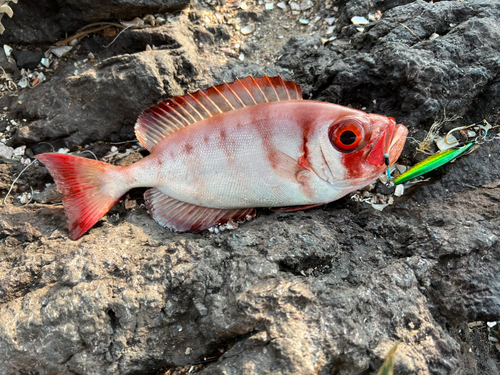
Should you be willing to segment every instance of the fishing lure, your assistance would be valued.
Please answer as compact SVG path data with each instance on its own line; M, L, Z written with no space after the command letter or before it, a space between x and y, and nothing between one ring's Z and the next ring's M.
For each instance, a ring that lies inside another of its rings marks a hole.
M429 157L418 163L407 171L394 179L394 184L397 185L427 173L440 167L447 163L452 161L467 151L473 146L477 144L482 144L486 139L488 132L488 130L492 128L490 124L484 119L484 124L477 123L452 129L444 138L445 143L450 145L454 143L449 141L451 133L460 130L464 130L473 127L479 127L481 134L472 141L457 149L448 149L437 153Z
M470 142L463 147L456 149L450 149L442 151L431 156L418 163L407 171L394 179L394 185L400 184L429 172L455 159L462 154L471 148L475 144L474 142Z

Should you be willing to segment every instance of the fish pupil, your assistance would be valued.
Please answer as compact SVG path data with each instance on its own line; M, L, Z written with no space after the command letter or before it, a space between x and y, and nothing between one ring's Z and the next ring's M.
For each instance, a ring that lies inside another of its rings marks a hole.
M340 138L341 143L345 145L351 145L356 141L357 137L355 133L349 130L347 130L342 133L339 138Z

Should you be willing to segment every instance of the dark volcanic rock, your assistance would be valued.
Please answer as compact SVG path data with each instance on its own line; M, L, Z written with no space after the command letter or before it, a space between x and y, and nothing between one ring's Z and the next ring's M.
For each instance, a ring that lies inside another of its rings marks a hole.
M145 0L141 1L131 0L100 1L90 0L68 0L64 1L58 0L23 0L16 4L10 3L15 15L11 18L3 17L2 22L6 30L0 37L0 44L19 43L24 44L35 43L52 44L65 37L66 34L72 34L84 25L93 23L119 19L130 19L147 14L174 12L183 8L188 4L190 0Z
M162 99L183 93L182 85L187 83L185 77L196 77L200 70L196 48L191 35L185 24L179 22L154 29L131 31L132 34L140 34L144 43L143 52L137 52L137 38L129 37L131 53L103 59L94 66L88 62L75 71L75 67L69 67L66 74L28 91L24 91L11 106L11 110L16 111L16 117L29 119L31 123L18 129L11 142L12 145L57 141L59 146L65 145L72 149L79 145L95 141L122 141L134 139L133 126L139 114L146 108ZM148 40L154 40L163 49L144 51ZM115 48L126 49L123 44Z
M292 70L307 84L307 88L319 99L344 104L351 104L356 107L366 107L369 112L381 113L395 117L402 123L412 126L430 121L451 113L464 116L472 122L486 118L494 122L499 120L497 109L498 95L491 91L497 87L496 78L500 72L499 56L500 44L500 3L487 1L439 2L432 4L419 0L405 6L392 9L386 13L381 21L369 25L363 33L358 33L348 44L342 38L322 47L312 36L308 42L316 45L317 50L311 53L309 48L297 48L304 40L291 40L279 65ZM482 113L478 113L476 102L480 97ZM489 90L489 96L484 95L485 90ZM438 34L437 38L432 39L434 33Z
M435 172L429 182L411 187L397 203L379 212L365 204L343 199L321 208L289 213L271 213L261 209L255 219L228 233L174 234L159 227L140 204L132 211L124 209L121 201L80 240L70 242L63 208L52 204L0 205L0 374L151 374L209 359L201 374L376 374L390 348L402 338L395 359L396 374L498 374L500 360L489 340L485 321L500 320L500 143L492 138L478 149ZM81 54L47 82L2 101L10 106L10 116L28 120L12 138L11 145L27 144L37 153L51 149L45 142L74 149L88 142L132 139L135 119L144 108L165 97L206 86L211 79L228 81L247 75L282 74L303 84L306 98L320 98L392 116L423 136L436 118L461 114L465 119L444 125L449 127L487 119L491 124L498 123L500 56L498 28L500 5L492 1L390 2L351 1L339 12L348 16L364 9L406 4L385 13L382 21L370 24L362 34L347 27L338 40L324 46L318 36L295 37L287 45L278 66L264 66L235 60L222 69L203 65L189 27L182 21L156 29L126 31L106 49L112 39L97 36L80 43ZM11 196L35 189L44 193L34 195L38 202L56 203L59 198L47 183L52 181L44 166L33 165L16 181ZM2 198L25 165L11 160L0 163L0 191ZM197 31L197 39L217 44L217 34L205 28ZM96 65L80 62L90 51L96 55ZM99 158L111 148L109 144L95 145ZM416 147L409 141L405 152L408 157ZM260 53L256 43L252 53ZM159 48L146 51L147 45Z
M13 55L19 68L31 69L35 69L38 65L44 56L44 54L38 51L13 50Z

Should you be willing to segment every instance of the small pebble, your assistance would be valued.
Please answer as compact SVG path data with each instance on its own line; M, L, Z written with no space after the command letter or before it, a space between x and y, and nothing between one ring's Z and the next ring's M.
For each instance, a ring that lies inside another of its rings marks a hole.
M394 196L399 197L403 195L404 191L404 187L401 183L400 185L397 185L394 192Z
M440 35L436 33L434 33L430 35L429 40L432 40L430 41L437 39Z
M14 149L10 147L0 143L0 159L11 159L13 155L14 151Z
M287 10L287 4L284 2L279 2L278 4L277 2L277 7L278 7L283 10Z
M6 57L9 58L11 56L13 49L13 48L7 45L5 45L3 46Z
M242 28L240 31L243 35L247 35L253 33L255 30L256 29L255 24L249 24Z
M325 18L325 20L329 25L333 25L334 21L335 23L336 18L334 17L328 17L330 18Z
M365 17L359 16L355 16L351 18L351 22L355 25L366 25L370 22Z
M60 46L58 47L52 48L50 51L56 56L60 58L61 57L68 53L74 47L70 46Z
M49 59L44 57L44 58L41 59L41 64L46 67L49 68L50 66L50 61Z

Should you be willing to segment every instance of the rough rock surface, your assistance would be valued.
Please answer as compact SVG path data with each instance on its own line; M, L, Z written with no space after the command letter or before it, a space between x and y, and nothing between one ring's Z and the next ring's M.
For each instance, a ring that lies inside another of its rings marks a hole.
M497 374L500 370L500 354L488 341L486 329L472 330L468 323L500 320L500 142L496 139L432 174L431 180L413 187L394 205L381 212L346 198L321 208L291 213L272 213L262 209L256 218L227 233L173 234L157 226L141 204L131 212L118 203L85 237L70 242L62 207L54 204L0 204L0 353L0 374L160 374L186 364L205 374L376 374L390 347L403 338L394 361L396 374ZM81 55L95 52L96 63L68 64L43 85L0 100L13 118L27 119L10 140L10 145L26 145L36 153L49 151L50 146L76 148L96 141L115 142L131 140L133 123L140 111L161 98L208 84L249 74L282 73L304 85L305 95L392 116L411 127L412 134L424 135L434 120L443 116L463 115L465 119L444 125L448 128L487 118L493 125L498 119L500 52L498 33L500 6L494 1L388 2L394 7L360 33L347 26L334 42L323 45L318 38L304 36L291 38L277 64L267 66L236 60L222 67L198 51L188 20L153 29L128 31L106 50L102 36L81 43ZM33 166L20 177L12 193L40 190L51 180L44 166ZM0 196L4 196L24 165L12 160L0 160ZM88 147L101 158L111 145L95 144ZM411 161L415 145L408 141L404 156ZM55 202L50 187L39 201ZM338 13L359 15L357 10L340 9ZM129 196L140 196L141 191L132 191ZM160 49L146 51L146 44ZM441 36L429 41L432 32Z
M189 4L189 0L143 0L139 1L133 0L98 1L92 0L46 0L42 1L34 0L23 0L15 4L10 4L14 13L12 18L2 18L6 30L0 37L0 44L20 43L25 44L29 43L52 44L56 42L67 34L72 34L84 25L96 22L110 21L117 19L123 19L128 20L146 14L173 12L181 9Z
M24 91L16 98L3 98L13 101L9 106L10 110L15 112L15 117L31 119L29 124L19 129L12 144L17 145L53 141L72 149L79 145L97 141L111 141L115 142L133 139L133 127L138 116L144 109L161 100L182 93L187 84L187 77L196 77L200 70L196 47L190 31L185 23L179 21L159 28L130 31L119 43L111 46L113 51L121 55L103 58L94 65L89 61L76 68L70 65L56 78L36 90ZM155 45L160 49L145 51L147 44Z
M370 112L392 114L402 123L412 126L432 121L444 114L460 115L473 122L486 117L493 122L498 121L498 97L491 92L498 87L500 36L498 17L500 10L500 2L478 1L461 2L443 1L433 4L418 0L402 7L397 7L387 12L381 20L366 27L365 32L355 34L352 39L343 38L322 48L319 38L309 37L294 38L289 43L279 64L293 71L312 96L319 99L339 103L349 103L355 106L364 107ZM305 44L315 48L314 52L298 47ZM356 26L352 25L347 27L346 34Z

